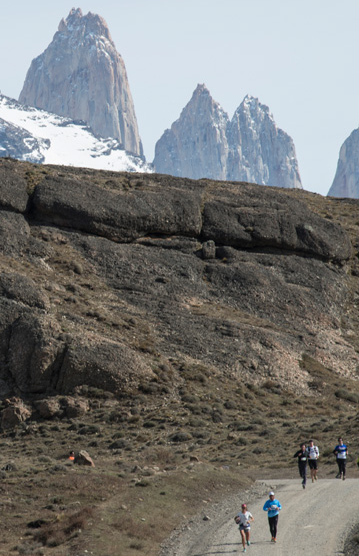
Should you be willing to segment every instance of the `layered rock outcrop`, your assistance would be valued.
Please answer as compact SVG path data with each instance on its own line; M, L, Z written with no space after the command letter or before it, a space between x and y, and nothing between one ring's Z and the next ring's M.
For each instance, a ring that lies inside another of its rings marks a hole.
M62 20L52 42L42 54L33 60L27 74L19 99L21 103L36 107L63 116L67 116L75 120L82 120L89 125L96 136L105 138L112 137L118 140L126 151L143 157L143 149L138 130L134 107L124 62L113 42L107 25L103 18L90 12L85 17L79 9L72 9L67 18Z
M185 361L199 362L216 372L257 384L269 377L287 388L305 391L308 378L300 363L303 352L346 376L355 375L359 358L354 348L342 337L341 328L349 293L347 267L352 254L352 247L348 235L339 225L314 213L305 202L286 192L244 183L197 181L160 175L116 173L33 165L2 159L0 165L0 397L72 394L82 388L101 388L122 397L160 389L153 365L154 359L167 376L166 396L181 383L181 375L173 370Z
M343 144L340 150L336 173L331 187L328 193L328 196L353 198L359 198L359 168L358 164L359 156L359 129L355 129Z
M231 120L218 103L213 100L207 88L203 85L198 85L190 101L183 110L178 120L165 132L156 145L154 165L158 172L197 179L204 178L223 180L244 181L289 188L302 188L293 141L285 132L277 127L268 108L253 97L246 96Z

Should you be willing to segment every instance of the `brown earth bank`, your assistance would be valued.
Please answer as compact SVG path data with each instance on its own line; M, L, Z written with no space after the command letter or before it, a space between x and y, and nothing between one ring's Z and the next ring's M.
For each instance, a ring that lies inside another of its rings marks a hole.
M321 472L333 477L336 471L332 453L339 433L350 446L349 468L355 476L359 445L357 437L359 393L358 371L359 227L358 201L326 198L299 190L286 190L249 184L175 178L169 176L119 173L40 165L0 159L0 384L1 454L4 534L0 554L21 554L112 554L120 547L121 556L158 554L160 545L173 529L213 502L249 487L256 478L297 472L293 455L300 441L313 437L321 449ZM96 467L81 466L68 460L68 450L87 450Z

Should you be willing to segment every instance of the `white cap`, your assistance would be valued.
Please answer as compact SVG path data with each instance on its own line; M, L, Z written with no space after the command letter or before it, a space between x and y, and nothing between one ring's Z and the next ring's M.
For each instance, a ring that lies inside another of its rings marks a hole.
M271 491L269 492L269 496L273 496L272 495L274 496L274 492L272 491Z

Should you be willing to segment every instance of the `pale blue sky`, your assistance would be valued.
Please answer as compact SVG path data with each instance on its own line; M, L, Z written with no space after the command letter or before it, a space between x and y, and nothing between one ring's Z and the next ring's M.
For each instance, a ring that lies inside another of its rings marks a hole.
M100 14L107 22L114 42L126 65L140 132L147 160L153 161L155 143L179 116L198 83L205 83L214 98L231 117L247 93L269 106L277 124L294 139L303 188L326 195L333 181L340 148L345 139L359 124L358 72L356 66L359 47L359 0L218 0L85 0L77 4L72 1L18 0L16 2L2 2L0 22L0 89L3 94L17 99L32 59L42 53L51 41L61 19L66 17L72 7Z

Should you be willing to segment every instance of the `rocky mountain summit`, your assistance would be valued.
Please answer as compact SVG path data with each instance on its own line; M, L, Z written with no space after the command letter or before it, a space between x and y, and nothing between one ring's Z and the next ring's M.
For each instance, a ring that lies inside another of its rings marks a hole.
M124 149L133 154L143 157L143 149L138 130L134 107L124 63L113 42L107 25L103 18L90 12L85 17L80 9L72 9L67 18L61 21L51 43L43 53L33 60L27 74L19 99L20 103L38 108L76 120L82 120L88 124L97 137L117 139Z
M177 176L199 179L204 177L214 179L236 181L244 181L289 188L302 188L293 141L285 132L277 127L268 108L253 97L246 96L231 120L218 103L214 101L205 85L198 85L190 101L183 110L178 120L172 124L171 128L166 130L156 145L154 164L156 171Z
M340 150L336 173L331 187L328 193L328 196L354 198L359 198L359 170L358 166L359 152L359 129L355 129L351 134L344 142Z

